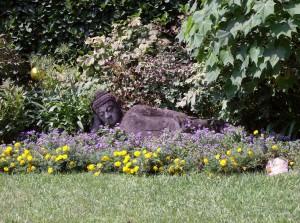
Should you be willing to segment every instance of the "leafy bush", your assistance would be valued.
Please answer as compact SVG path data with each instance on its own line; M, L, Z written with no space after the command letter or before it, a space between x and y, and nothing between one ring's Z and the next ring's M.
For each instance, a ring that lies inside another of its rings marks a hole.
M10 139L19 133L19 131L25 130L30 124L30 120L28 120L26 108L26 104L27 94L22 87L15 86L10 81L5 81L0 87L0 141L6 140L5 141Z
M27 1L11 1L5 0L1 2L0 16L4 31L12 36L14 43L18 49L26 53L33 52L40 52L44 54L55 51L56 47L63 43L68 45L71 50L69 55L73 55L81 52L84 40L90 36L100 35L109 31L112 22L124 19L134 14L140 14L145 21L158 20L162 22L167 23L173 19L175 20L180 8L180 4L186 4L186 0L167 1L155 0L148 1L118 0L107 0L109 1L96 0L88 1L84 0L76 1L72 0L64 1L43 0Z
M8 78L16 83L25 83L29 80L29 76L30 66L29 62L27 61L18 54L12 45L12 44L9 43L7 39L4 35L0 35L0 84Z
M0 145L0 171L7 173L25 173L46 171L50 174L55 172L88 171L97 176L102 172L116 172L128 174L159 174L163 173L180 175L194 171L202 171L224 173L258 171L264 168L268 159L276 157L284 157L289 160L290 168L295 164L295 155L299 153L299 141L291 142L282 142L273 137L258 134L247 136L241 128L229 127L219 134L205 130L199 130L196 135L167 133L158 138L151 138L141 139L131 135L127 135L118 129L112 130L104 129L97 134L80 134L73 136L63 132L52 131L48 134L31 132L27 132L28 139L20 143L18 142L13 145Z
M193 74L193 63L189 58L183 48L179 45L167 39L162 31L162 27L151 23L146 25L142 25L139 16L129 20L125 23L115 24L112 32L109 36L105 36L89 38L85 41L95 50L81 57L77 60L82 68L83 74L96 77L114 94L129 107L138 103L168 107L175 109L176 104L187 90L189 85L185 80Z
M57 128L71 132L75 132L79 130L88 130L92 117L92 112L90 107L94 92L101 87L96 79L85 77L84 75L80 76L76 67L65 65L57 65L51 57L32 57L31 61L34 66L45 71L45 77L39 82L35 86L32 91L32 100L28 103L35 109L32 109L33 115L37 125L41 130L46 131Z
M244 124L249 128L265 127L289 134L299 134L300 127L299 110L297 106L299 102L299 89L300 85L298 71L300 66L299 59L299 39L300 17L299 4L295 1L275 1L271 0L255 1L223 1L211 0L204 2L198 10L196 2L190 9L190 14L183 24L179 39L186 42L189 49L199 62L204 63L204 82L208 83L211 88L211 94L215 94L221 90L224 94L217 94L221 100L222 108L221 116L226 119Z

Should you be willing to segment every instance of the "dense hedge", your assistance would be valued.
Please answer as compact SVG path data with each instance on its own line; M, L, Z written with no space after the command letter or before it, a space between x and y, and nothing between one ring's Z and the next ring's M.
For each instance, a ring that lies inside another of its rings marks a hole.
M83 46L83 41L89 36L95 36L105 33L110 30L112 21L121 20L135 14L140 14L142 18L145 22L155 20L155 19L166 24L172 21L176 21L181 4L186 4L186 0L165 1L157 0L145 1L123 0L109 0L105 1L99 0L92 0L88 1L84 0L76 1L68 0L64 1L56 0L30 0L26 1L18 0L14 1L4 0L0 4L0 20L5 22L0 25L0 31L10 34L17 49L21 50L26 53L35 52L47 53L52 52L62 43L66 43L71 50L71 53L80 53L80 50Z

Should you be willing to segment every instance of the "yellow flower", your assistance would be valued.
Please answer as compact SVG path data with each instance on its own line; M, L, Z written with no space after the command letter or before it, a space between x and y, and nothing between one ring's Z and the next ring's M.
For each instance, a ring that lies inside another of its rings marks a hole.
M14 145L15 148L19 148L21 145L21 143L20 142L16 142Z
M97 168L102 168L103 166L103 164L101 163L97 163Z
M52 174L54 170L53 169L52 167L48 167L48 171L47 169L48 174Z
M125 166L129 168L130 166L131 168L132 163L130 162L128 162Z
M125 166L122 168L122 170L123 172L128 173L130 172L130 168L129 168Z
M95 170L95 165L93 164L89 164L87 167L88 172L89 171L91 171Z
M170 174L174 173L175 169L174 170L174 166L170 166L168 170L168 171Z
M23 153L25 156L26 154L26 156L30 154L30 150L26 149L25 149Z
M181 165L185 165L186 163L186 161L185 160L181 160L180 163Z
M22 156L18 156L17 158L17 162L18 160L19 162L22 160Z
M105 155L106 156L102 156L101 161L105 161L103 162L108 161L110 160L110 157Z
M123 162L124 164L128 163L130 159L130 155L126 155L124 158Z
M227 150L226 153L227 156L230 156L231 154L231 150Z
M159 153L160 151L161 153L161 148L159 146L156 151Z
M174 161L175 164L178 164L180 161L179 157L178 159L177 157Z
M206 157L205 159L204 157L203 162L205 165L209 163L209 161Z
M272 151L273 149L274 151L278 150L278 146L276 145L272 145L271 149L272 147Z
M10 167L13 167L11 168L15 167L15 163L13 161L11 164L10 162Z
M250 157L253 156L254 153L253 152L250 148L247 153Z
M258 130L254 130L253 133L255 135L256 135L260 132Z
M94 176L99 176L100 175L100 171L98 171L94 173Z
M8 156L11 154L12 150L13 150L11 146L10 146L6 147L6 149L4 150L4 154Z
M139 166L136 166L132 169L136 172L134 173L138 172L139 168Z
M45 156L45 159L48 160L51 158L51 154L47 153Z
M63 155L58 155L55 159L56 162L62 160L64 160L68 158L68 155L66 154L61 154Z
M137 159L133 159L132 162L134 164L138 162Z
M70 149L71 148L67 145L66 145L62 147L63 152L68 152Z
M33 158L32 155L29 155L26 157L28 161L32 161Z
M120 155L123 156L125 156L127 154L127 150L122 150L121 152L120 150Z
M114 164L115 167L120 167L121 166L121 162L120 161L116 161Z
M36 167L32 165L31 167L30 165L30 172L31 172L36 170Z
M294 164L293 160L292 162L291 160L289 163L290 166L293 166Z
M157 158L158 156L156 152L154 152L153 155L154 158Z
M168 156L167 155L166 160L170 160L171 158L172 157Z
M146 152L148 153L144 154L144 156L146 159L150 159L152 156L152 152Z
M25 163L25 161L23 160L21 160L19 161L20 165L24 165Z
M139 151L135 151L134 154L135 157L139 157L141 154L141 152Z
M62 150L61 146L60 148L59 146L56 150L57 153L61 152Z
M215 159L219 160L221 156L219 155L221 154L217 154L216 156L215 154Z
M9 168L8 167L4 167L4 172L8 172L9 170Z
M157 166L154 166L153 169L155 172L159 169L158 168Z
M147 152L147 150L145 148L143 151L143 154L146 154Z
M225 159L221 159L219 162L219 163L221 167L225 167L227 164L227 160Z
M240 147L238 147L237 150L238 153L241 153L242 152L242 148Z
M113 157L114 155L115 157L120 156L120 152L118 151L114 151L113 153Z

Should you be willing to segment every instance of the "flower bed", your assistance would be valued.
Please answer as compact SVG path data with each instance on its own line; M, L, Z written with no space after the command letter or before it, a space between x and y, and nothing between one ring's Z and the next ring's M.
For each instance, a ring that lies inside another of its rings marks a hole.
M198 171L225 173L252 171L258 171L263 169L270 158L283 157L289 160L290 168L294 165L299 153L299 141L279 141L278 137L261 134L256 131L249 136L241 127L226 127L222 133L216 133L207 129L199 130L194 134L186 134L165 132L161 137L144 139L124 134L120 129L104 129L96 134L81 133L73 136L64 132L54 131L47 134L32 132L26 132L24 140L13 145L2 145L0 149L0 171L6 173L29 173L33 172L64 173L75 171L89 171L96 176L102 173L112 172L136 175L149 174L164 174L178 175Z

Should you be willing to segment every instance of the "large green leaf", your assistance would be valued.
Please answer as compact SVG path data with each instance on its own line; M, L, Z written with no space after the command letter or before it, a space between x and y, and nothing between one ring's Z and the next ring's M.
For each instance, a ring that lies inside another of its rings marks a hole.
M218 77L220 73L220 69L217 67L215 68L210 70L209 69L205 75L205 82L206 80L209 84L210 83L214 81L217 80Z
M261 57L263 54L263 48L260 47L255 44L256 45L251 46L249 53L251 61L252 60L257 66L257 64L259 57Z
M230 49L225 49L227 50L221 50L220 54L220 58L224 65L232 64L233 65L234 63L234 59L231 53Z
M275 2L272 0L264 0L260 1L256 1L256 2L253 7L253 10L257 12L255 13L260 16L264 23L267 18L267 17L273 14L274 14L274 8Z
M284 60L287 56L289 52L288 53L288 49L282 46L279 46L275 48L270 48L265 50L265 63L268 62L270 62L271 66L274 67L275 67L279 60Z
M292 21L291 19L286 22L272 24L271 29L274 33L277 38L278 38L282 35L287 36L291 38L292 36L292 32L297 32L297 26L298 25L294 24L293 19Z
M289 14L293 16L296 15L300 15L300 3L293 3L295 2L291 3L284 7L284 8Z
M218 63L219 60L216 54L212 52L211 52L209 57L207 61L206 62L206 66L208 66L212 67L217 63Z

